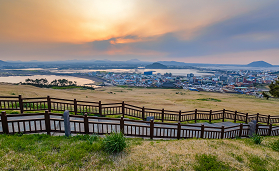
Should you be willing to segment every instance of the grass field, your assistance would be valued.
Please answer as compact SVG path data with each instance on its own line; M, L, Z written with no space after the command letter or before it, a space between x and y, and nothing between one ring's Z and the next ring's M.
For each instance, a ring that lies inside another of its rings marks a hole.
M40 135L0 135L0 166L1 170L199 170L211 168L214 170L252 170L256 171L273 170L279 170L279 158L278 151L273 150L270 146L271 143L279 139L278 137L266 137L261 145L254 144L251 139L217 140L194 139L180 140L157 140L129 139L127 140L129 147L119 154L108 154L101 150L99 140L90 143L84 136L71 137Z
M124 101L127 103L135 105L161 109L162 108L169 110L179 110L186 111L195 109L208 110L220 110L222 109L235 110L246 113L253 114L257 113L275 115L279 115L279 99L271 99L269 100L256 98L252 96L236 94L230 94L206 92L200 92L188 91L181 89L150 89L140 88L106 87L93 90L71 89L55 89L41 88L25 85L14 85L1 83L0 86L0 96L15 95L21 94L24 97L46 97L48 94L52 97L83 100L90 101L97 101L101 100L103 103L118 102Z

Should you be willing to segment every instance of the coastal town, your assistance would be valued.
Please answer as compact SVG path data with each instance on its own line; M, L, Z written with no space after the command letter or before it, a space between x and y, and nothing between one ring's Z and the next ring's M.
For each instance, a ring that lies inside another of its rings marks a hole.
M262 71L242 70L237 71L228 71L216 72L213 74L206 74L202 76L197 76L191 73L186 76L182 76L174 75L171 73L159 74L161 73L154 73L153 71L149 71L142 73L118 73L99 71L95 72L83 73L78 74L87 75L93 77L97 77L106 80L101 84L104 86L122 86L160 88L176 88L185 89L193 91L209 91L213 92L236 93L242 94L261 95L257 92L268 91L267 85L268 85L273 81L278 79L278 75L274 73Z

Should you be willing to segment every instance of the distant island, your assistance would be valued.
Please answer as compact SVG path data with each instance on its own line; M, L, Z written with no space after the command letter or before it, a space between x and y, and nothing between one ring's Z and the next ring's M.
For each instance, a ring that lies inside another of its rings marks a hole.
M149 65L148 65L144 68L148 69L167 69L168 67L167 66L157 62L154 63Z
M274 66L264 61L255 61L251 63L245 66L249 67L272 67Z

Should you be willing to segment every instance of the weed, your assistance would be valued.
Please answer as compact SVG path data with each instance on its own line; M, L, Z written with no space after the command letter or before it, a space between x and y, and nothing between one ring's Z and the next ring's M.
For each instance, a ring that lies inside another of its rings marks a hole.
M238 154L235 158L237 161L242 162L244 161L243 158L239 155Z
M238 162L243 162L245 160L239 155L237 155L233 153L230 153L231 156L235 158Z
M261 144L261 142L262 142L264 138L258 134L254 134L251 136L250 137L253 141L255 144Z
M102 146L104 151L108 153L118 153L124 150L127 146L126 139L122 133L118 133L112 132L114 133L105 136L102 141Z
M202 154L200 155L196 155L195 159L197 160L198 165L194 165L194 170L197 171L211 171L228 170L233 170L227 164L221 161L218 161L216 156L209 154L210 155Z

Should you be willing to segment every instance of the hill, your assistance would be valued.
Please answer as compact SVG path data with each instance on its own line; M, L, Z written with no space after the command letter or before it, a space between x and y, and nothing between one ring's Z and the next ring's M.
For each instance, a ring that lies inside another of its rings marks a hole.
M168 67L167 66L157 62L154 63L149 65L148 65L144 68L148 69L167 69Z
M249 67L272 67L274 66L264 61L255 61L251 63L245 66Z
M7 62L0 60L0 64L6 64Z

